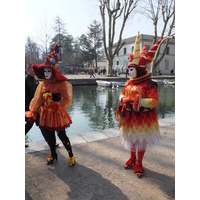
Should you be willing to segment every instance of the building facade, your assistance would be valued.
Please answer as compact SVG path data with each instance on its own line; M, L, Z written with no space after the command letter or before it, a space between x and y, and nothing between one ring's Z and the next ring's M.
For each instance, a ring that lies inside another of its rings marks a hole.
M125 72L129 63L129 56L133 51L136 36L122 40L123 43L125 40L125 43L118 53L115 57L113 61L113 64L115 70L117 66L119 66L121 71L124 72ZM175 39L169 39L168 48L166 54L162 60L156 68L157 72L158 71L160 70L163 75L166 75L171 74L172 70L175 75ZM140 34L140 49L142 50L143 47L145 42L146 42L147 46L147 52L152 46L153 36L150 35ZM147 70L149 71L151 70L151 66L150 63L147 67ZM164 48L164 44L162 44L160 53L161 52L162 52ZM116 46L116 44L114 44L114 49Z

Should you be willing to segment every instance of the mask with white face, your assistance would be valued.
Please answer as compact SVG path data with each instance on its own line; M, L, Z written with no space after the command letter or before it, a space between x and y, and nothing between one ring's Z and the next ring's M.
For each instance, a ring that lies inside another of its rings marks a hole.
M50 79L52 75L52 69L50 68L44 68L44 73L45 79Z
M129 73L131 78L136 78L136 69L134 67L130 67L129 69Z

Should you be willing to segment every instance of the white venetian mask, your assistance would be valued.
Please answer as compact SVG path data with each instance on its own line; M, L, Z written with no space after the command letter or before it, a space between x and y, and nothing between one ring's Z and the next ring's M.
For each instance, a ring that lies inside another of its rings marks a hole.
M129 73L131 78L136 78L136 69L134 67L130 67L129 69Z
M44 75L46 79L50 79L52 75L52 69L50 68L44 68Z

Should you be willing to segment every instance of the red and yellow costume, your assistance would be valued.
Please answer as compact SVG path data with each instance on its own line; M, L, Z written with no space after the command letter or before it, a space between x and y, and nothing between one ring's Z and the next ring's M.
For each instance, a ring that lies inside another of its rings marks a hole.
M50 147L51 153L46 159L48 165L53 163L55 158L57 161L57 155L55 145L56 142L55 137L55 131L57 131L59 137L67 151L69 155L68 162L71 166L75 164L75 157L73 154L71 146L69 139L66 134L65 128L69 127L72 122L71 118L66 109L71 107L73 94L72 91L72 85L68 82L66 77L59 72L59 46L56 45L51 51L49 55L46 56L43 64L33 64L34 71L38 78L43 80L39 84L36 90L33 98L30 103L29 111L25 113L26 117L30 120L36 120L36 116L39 116L39 126L44 137ZM45 74L47 72L51 74L46 79Z
M152 73L146 72L146 65L150 63L153 59L153 57L162 39L162 37L146 54L146 43L144 46L142 51L140 53L140 43L139 32L138 34L135 43L133 52L130 56L130 63L128 67L133 77L128 80L120 95L120 102L116 112L115 118L119 125L120 138L126 149L130 150L131 155L124 167L128 169L132 168L139 178L145 171L142 165L142 161L146 150L146 147L150 145L155 144L160 141L160 136L158 120L155 110L158 104L158 95L157 84L150 79Z
M116 112L116 118L119 123L120 136L123 143L126 149L131 150L145 150L147 144L153 144L159 141L160 136L159 133L159 127L158 122L157 115L154 109L158 104L158 99L157 84L150 79L148 79L135 84L133 80L129 80L124 88L121 93L120 98L129 97L136 99L133 104L128 102L124 104L120 104Z

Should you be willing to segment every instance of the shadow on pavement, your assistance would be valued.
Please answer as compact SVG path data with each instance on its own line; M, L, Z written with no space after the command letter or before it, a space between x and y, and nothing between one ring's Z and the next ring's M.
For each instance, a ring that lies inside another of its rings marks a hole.
M76 165L72 167L69 166L64 168L59 165L55 165L54 169L49 168L49 171L54 174L60 179L67 184L71 191L67 192L67 196L71 199L78 199L82 200L95 199L111 199L128 200L128 199L122 192L122 191L108 180L103 177L102 176L102 175L78 163L76 163ZM59 154L59 158L62 159L67 159L61 154Z
M25 200L33 200L30 196L28 192L25 190Z
M63 149L63 156L59 149L57 152L58 156L58 161L53 162L53 165L47 166L45 163L45 159L48 154L48 151L41 151L38 153L33 153L29 154L30 158L27 158L27 162L31 162L32 159L36 161L34 165L29 166L29 168L26 168L26 188L25 194L26 200L33 199L41 200L50 199L60 199L58 200L67 199L79 200L100 199L107 199L124 200L128 200L127 196L122 193L121 189L105 178L99 173L81 164L77 163L72 167L66 165L68 155L65 149Z
M175 198L175 181L175 177L171 177L164 174L157 173L146 168L145 169L145 173L144 177L148 183L149 182L150 182L149 185L150 183L153 187L154 184L158 185L163 192L168 196L172 198L172 199ZM174 189L172 189L173 187Z
M145 200L150 199L175 199L175 175L174 171L175 161L174 142L172 138L174 138L174 133L168 132L167 129L165 134L162 133L162 141L160 145L145 153L144 162L145 173L143 178L139 180L134 174L132 170L124 170L123 165L129 157L130 152L124 149L123 145L120 144L119 138L111 138L94 142L81 144L72 146L73 151L77 159L77 163L74 167L66 166L68 154L64 147L57 149L58 161L53 162L53 165L47 166L45 163L46 156L49 154L50 150L46 150L38 152L26 154L26 192L25 190L26 199L35 199L39 200L60 199L86 200L93 199L110 199L123 200L132 199L136 200L141 199ZM145 189L141 192L141 188ZM165 145L169 146L167 149Z

